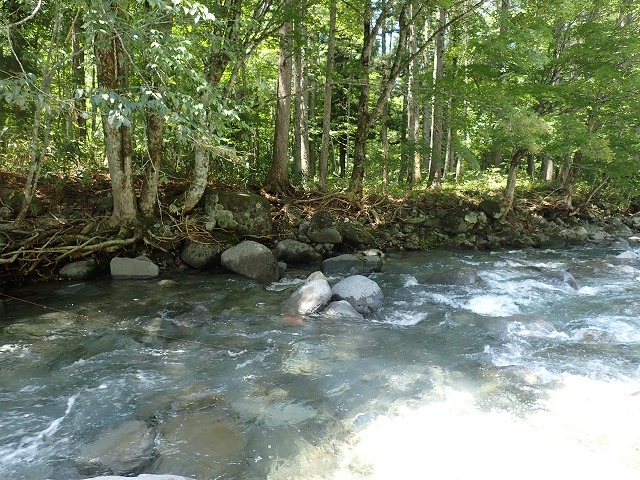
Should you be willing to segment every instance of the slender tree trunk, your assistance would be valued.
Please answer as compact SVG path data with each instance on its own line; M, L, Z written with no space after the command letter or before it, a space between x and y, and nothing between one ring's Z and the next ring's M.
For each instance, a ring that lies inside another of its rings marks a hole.
M278 80L278 91L276 111L273 156L270 169L265 180L266 187L272 191L279 192L291 189L287 171L290 121L291 84L292 76L291 49L291 22L284 22L280 29L280 46Z
M356 196L362 196L365 168L366 145L369 129L369 118L368 107L370 87L370 73L369 66L371 58L373 43L372 37L376 36L371 27L373 9L369 0L367 0L363 18L363 44L360 57L360 89L358 105L358 118L357 127L354 139L353 167L350 182L350 189Z
M297 175L302 180L302 185L306 186L310 172L310 151L308 129L308 107L309 99L306 62L304 45L300 44L295 47L294 79L294 168ZM296 21L296 26L298 30L298 38L306 40L307 35L303 20L299 18ZM306 9L303 5L303 16Z
M519 149L512 155L505 194L505 207L501 218L505 218L511 210L514 202L517 173L521 161L529 151L526 149Z
M85 86L85 57L79 37L79 31L83 28L79 26L76 18L73 23L71 28L72 46L73 55L72 64L72 76L74 89L80 89L84 90ZM76 129L76 140L83 141L86 139L87 131L85 111L86 109L86 103L84 95L75 97L73 119Z
M386 103L381 114L380 125L380 137L382 145L383 157L382 177L383 183L383 193L387 195L389 182L389 150L388 127L388 106ZM387 32L383 31L381 36L382 44L381 49L383 57L386 55L387 36Z
M527 156L527 173L530 178L533 179L535 175L535 158L533 154L529 153Z
M433 77L434 89L432 121L431 136L431 164L429 174L429 185L438 189L441 185L442 156L444 118L443 97L440 91L444 69L444 32L442 29L446 23L446 13L444 7L440 6L437 12L437 24L441 30L435 35L434 68Z
M409 62L407 84L407 139L409 147L409 152L410 162L409 168L411 171L407 182L409 189L415 181L415 183L421 182L421 167L422 161L418 144L420 133L420 123L419 108L416 95L418 66L419 64L417 56L417 37L416 26L414 18L414 6L415 0L411 0L408 10L409 22L409 31L408 40L409 54L413 59Z
M109 112L103 110L101 115L105 142L105 151L109 167L114 205L112 223L117 226L129 226L137 222L138 216L134 187L133 172L133 151L131 129L123 123L119 125L109 119ZM119 38L110 32L96 34L96 60L98 85L108 91L122 93L126 91L128 79L128 57ZM112 5L110 9L118 15L117 8Z
M541 174L541 178L547 182L552 182L554 178L554 161L548 157L544 157L542 161Z
M221 39L223 45L214 44L211 49L207 67L207 81L211 87L218 87L222 77L231 59L229 52L237 38L240 27L240 21L242 10L242 0L230 0L221 5L224 10L224 21L219 24L219 29L216 33ZM208 184L210 165L210 147L207 142L200 141L195 144L194 164L191 182L185 194L182 210L183 215L189 212L197 205L205 191ZM206 131L211 131L211 118L207 112L204 116L202 128ZM210 99L206 93L203 97L203 102L206 106ZM224 95L230 95L231 91L230 85Z
M52 81L56 72L56 67L52 66L54 53L57 47L62 19L62 11L60 5L56 9L52 36L43 70L43 77L40 88L40 95L37 99L33 114L32 136L31 141L29 169L23 192L24 199L21 207L13 223L15 225L21 224L26 217L37 188L38 181L45 161L47 151L50 140L51 112L44 100L49 96ZM44 131L41 131L43 117L45 122Z
M329 34L327 52L325 86L324 91L323 122L322 139L320 161L319 186L322 191L326 188L326 184L328 169L328 158L329 154L332 101L335 40L336 24L337 0L331 0L330 7Z
M140 211L144 216L151 217L155 215L156 207L158 200L159 177L163 153L165 121L164 117L153 111L149 111L147 117L147 149L149 157L145 165L145 179L140 193L139 206ZM160 19L160 24L156 26L158 31L162 32L163 40L166 40L171 31L172 23L172 16L167 16ZM163 95L166 90L164 77L156 78L152 81L152 87L158 94Z

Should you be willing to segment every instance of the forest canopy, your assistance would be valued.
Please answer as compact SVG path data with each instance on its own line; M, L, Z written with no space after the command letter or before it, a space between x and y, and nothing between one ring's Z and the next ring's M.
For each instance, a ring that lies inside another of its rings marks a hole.
M218 2L179 0L60 0L5 0L0 7L0 171L24 174L24 206L13 214L20 223L43 175L89 183L96 174L108 174L114 202L111 220L115 226L129 226L166 208L183 215L196 207L209 181L243 186L251 183L277 195L297 190L345 190L356 196L372 191L388 193L455 186L474 180L486 186L494 178L503 188L507 210L511 208L518 179L548 184L561 191L570 209L575 190L583 188L588 198L601 193L628 203L640 196L639 142L640 124L640 5L632 0L447 0L429 1L407 0L226 0ZM161 185L176 179L184 180L184 193L170 206L159 203Z

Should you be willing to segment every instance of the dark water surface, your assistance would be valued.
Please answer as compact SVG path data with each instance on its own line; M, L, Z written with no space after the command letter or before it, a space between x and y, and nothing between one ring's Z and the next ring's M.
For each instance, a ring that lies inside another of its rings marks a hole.
M8 300L0 324L0 479L73 479L110 472L80 459L97 454L89 447L130 422L144 422L155 436L148 458L126 473L171 473L205 479L530 479L551 478L627 480L640 478L640 266L616 264L606 249L483 252L429 252L390 256L382 273L372 275L386 295L384 308L367 321L289 317L282 312L282 303L309 272L295 272L267 288L233 275L195 274L157 280L49 284L10 293L37 305ZM473 267L484 282L469 287L428 285L428 274L451 267ZM567 267L579 282L577 290L556 278Z

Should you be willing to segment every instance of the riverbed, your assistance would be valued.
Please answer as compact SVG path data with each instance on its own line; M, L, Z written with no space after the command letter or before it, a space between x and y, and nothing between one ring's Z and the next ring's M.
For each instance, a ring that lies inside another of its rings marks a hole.
M76 479L102 474L167 473L207 479L465 479L613 478L620 480L640 478L640 264L613 258L618 253L602 247L578 247L567 250L443 251L390 254L381 272L371 275L386 295L383 308L365 320L294 316L282 310L284 301L313 269L289 271L281 281L265 286L232 274L182 273L156 279L51 283L10 291L0 323L0 478L13 480ZM108 440L125 425L141 426L151 440L131 465L109 457ZM429 274L451 268L473 269L483 281L467 286L431 284ZM568 270L578 283L572 286L557 273Z

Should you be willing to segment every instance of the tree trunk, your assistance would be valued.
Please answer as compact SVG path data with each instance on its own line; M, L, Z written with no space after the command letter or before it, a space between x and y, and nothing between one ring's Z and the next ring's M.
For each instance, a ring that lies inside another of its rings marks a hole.
M330 8L329 33L327 52L325 86L324 91L323 122L322 139L320 161L319 184L320 190L326 189L326 184L328 169L328 161L330 138L331 116L331 112L333 85L334 54L335 46L336 18L337 7L336 0L331 0Z
M240 28L240 21L242 10L242 0L230 0L221 5L224 11L224 21L217 24L216 34L221 40L222 46L215 41L211 49L207 67L207 81L211 87L218 87L222 77L231 59L229 51L233 42L237 39ZM183 215L189 212L197 205L205 191L209 181L210 157L209 147L206 142L197 142L195 146L194 159L194 167L191 181L185 196L182 208ZM211 130L211 121L206 113L203 128L206 132ZM206 106L209 101L208 95L204 95L203 102ZM231 90L229 88L225 94L230 94Z
M411 0L408 10L409 22L409 32L408 39L409 55L414 58L409 62L407 84L407 139L409 147L409 156L410 160L409 164L410 174L407 178L413 181L407 183L410 188L414 182L418 184L421 180L421 165L422 161L418 144L420 133L420 123L419 108L416 96L418 67L417 48L417 35L415 22L413 16L415 0Z
M72 72L73 86L74 90L84 90L85 86L85 68L84 64L85 60L84 51L80 42L78 32L82 27L78 26L77 17L72 24L71 31L73 56L72 63ZM86 109L85 96L74 96L74 103L73 120L76 129L75 136L77 140L82 141L86 139L87 132L85 111Z
M147 149L149 158L145 164L145 179L141 191L139 202L139 207L140 211L144 216L151 217L155 216L158 199L159 176L163 154L163 147L165 123L164 117L153 111L149 111L147 117ZM163 40L166 40L171 31L172 23L173 18L169 15L161 19L159 25L155 26L163 35ZM159 94L163 96L166 90L165 83L165 79L161 77L152 79L152 88Z
M308 130L308 111L309 95L307 85L307 71L304 45L300 44L295 47L294 78L294 166L296 176L300 179L303 186L306 186L310 172L310 150ZM298 32L298 38L306 39L307 35L303 20L299 18L295 21ZM303 7L303 17L305 8Z
M266 189L276 192L286 191L291 188L287 173L289 138L292 69L291 54L291 22L285 22L280 29L280 45L278 79L278 91L276 111L273 156L270 169L265 180Z
M439 6L437 13L437 23L440 29L434 39L435 44L433 80L434 86L434 94L432 102L433 106L431 136L431 163L428 182L430 186L438 189L441 185L442 153L443 141L444 113L442 93L439 90L441 86L444 69L444 33L443 28L446 23L446 12L443 6Z
M103 126L105 149L111 179L112 193L114 204L112 222L115 226L129 226L135 223L138 217L134 187L132 159L133 147L130 127L109 120L109 112L103 110L101 115ZM119 38L103 32L96 34L96 44L95 49L98 84L107 91L119 93L125 93L128 80L128 57ZM112 5L110 9L118 15L117 8Z
M350 190L357 196L361 196L363 191L364 168L366 153L366 143L369 129L368 116L368 105L370 88L369 67L373 45L372 37L376 35L372 30L371 26L373 9L369 0L367 0L363 18L363 44L359 61L360 63L360 89L358 107L357 113L358 117L357 128L354 140L354 149L352 173L350 180Z
M552 159L548 157L544 157L542 161L541 175L542 179L548 182L552 182L554 178L554 163Z
M517 172L521 161L528 152L528 149L518 149L513 155L511 159L505 194L505 208L501 217L505 219L512 208L514 202Z

